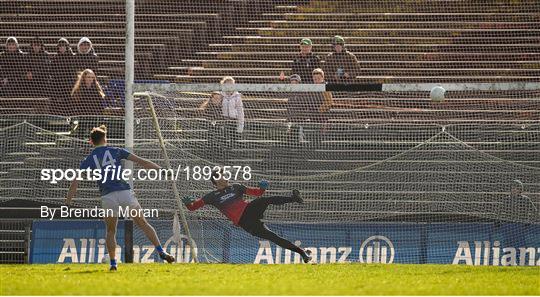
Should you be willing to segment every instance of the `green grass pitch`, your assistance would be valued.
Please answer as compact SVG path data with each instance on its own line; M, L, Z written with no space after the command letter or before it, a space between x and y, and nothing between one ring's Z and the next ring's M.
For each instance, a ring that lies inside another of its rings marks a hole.
M47 265L0 265L0 295L215 295L384 295L408 295L412 294L427 295L452 295L456 294L475 295L540 295L540 267L481 267L442 265L391 265L337 264L315 265L242 265L220 264L120 264L118 272L107 272L108 266L101 264L51 264Z

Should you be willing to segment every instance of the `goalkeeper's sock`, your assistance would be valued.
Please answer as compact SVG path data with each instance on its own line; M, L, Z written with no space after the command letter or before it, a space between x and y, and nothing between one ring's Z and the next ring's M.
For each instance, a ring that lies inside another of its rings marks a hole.
M157 252L161 255L164 251L161 245L159 245L155 247Z

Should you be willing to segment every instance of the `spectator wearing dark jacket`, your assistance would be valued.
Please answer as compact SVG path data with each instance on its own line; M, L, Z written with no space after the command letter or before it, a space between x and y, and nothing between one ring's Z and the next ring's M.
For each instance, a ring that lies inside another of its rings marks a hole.
M199 109L202 113L203 117L209 121L215 126L216 121L224 119L222 109L222 94L218 91L216 91L211 94L210 98L204 101L199 107Z
M538 222L540 219L540 214L537 207L529 197L523 194L524 186L520 180L512 180L510 195L505 199L501 205L501 209L497 215L501 221L511 222L530 223Z
M48 93L50 81L50 67L51 63L50 54L45 50L43 41L37 37L31 41L31 50L28 55L28 70L26 76L29 94L30 96L39 97L45 97L49 95Z
M201 114L208 122L208 142L205 148L206 155L216 162L222 162L224 159L227 152L224 145L228 144L227 139L226 123L223 121L227 119L223 115L223 97L220 91L216 91L211 94L210 98L204 101L199 107Z
M70 107L69 105L69 115L99 115L103 113L103 106L105 95L98 81L94 72L90 69L85 69L80 75L72 91L72 102Z
M9 37L6 42L6 50L0 54L0 95L9 97L18 96L23 96L23 86L25 79L27 69L26 58L26 54L20 50L18 42L15 37Z
M77 73L75 69L75 55L67 39L61 37L57 44L57 52L55 56L53 56L51 63L51 95L59 112L63 111L69 102L70 100L72 90L77 77Z
M309 118L308 112L309 101L309 97L307 93L297 92L292 92L288 94L287 115L288 120L292 123L304 121L307 118ZM301 78L298 74L294 74L289 77L290 84L301 84Z
M294 60L292 68L292 73L299 75L303 83L313 83L312 76L312 72L313 70L321 67L321 60L319 56L315 55L312 51L312 41L307 38L303 38L300 43L300 53L298 57Z
M292 92L288 94L287 114L288 124L288 128L287 132L289 133L293 131L293 138L296 138L296 141L303 142L305 141L305 136L303 130L303 122L307 121L315 111L310 111L310 97L308 93L298 92ZM301 84L301 78L298 74L294 74L289 77L290 84Z
M92 43L88 37L84 37L79 40L77 47L78 51L76 57L76 73L86 70L84 69L90 69L96 72L98 67L98 57L93 47Z
M324 71L326 74L327 81L331 83L344 83L351 82L358 75L358 61L355 55L347 50L345 47L345 39L337 34L334 38L332 43L334 51L327 56L324 65Z

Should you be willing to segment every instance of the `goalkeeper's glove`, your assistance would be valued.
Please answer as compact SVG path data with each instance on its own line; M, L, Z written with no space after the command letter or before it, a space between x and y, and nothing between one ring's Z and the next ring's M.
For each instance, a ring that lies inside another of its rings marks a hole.
M194 196L186 196L182 198L182 203L183 201L184 205L189 205L196 201L198 199Z
M259 188L266 190L268 188L269 184L270 183L266 180L261 180L259 183Z

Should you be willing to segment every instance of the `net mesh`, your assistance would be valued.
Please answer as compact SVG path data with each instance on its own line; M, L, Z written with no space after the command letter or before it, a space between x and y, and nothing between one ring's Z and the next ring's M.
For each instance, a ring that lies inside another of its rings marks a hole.
M223 110L209 100L216 89L195 85L191 91L147 90L154 104L173 168L222 165L250 166L253 179L241 182L252 187L262 178L272 181L268 195L288 194L292 188L300 189L307 204L269 207L265 219L278 234L314 245L334 241L337 249L365 240L357 231L367 226L372 235L386 232L407 246L415 240L407 232L417 227L407 225L392 234L379 223L487 223L477 233L488 233L494 221L510 223L505 232L522 236L508 241L516 247L539 246L527 228L537 225L540 196L539 180L540 120L539 20L540 4L535 0L465 1L287 1L271 0L253 1L205 0L196 2L136 0L135 24L135 80L140 83L218 83L225 76L232 75L237 83L264 85L240 92L245 116L242 133L238 133L239 122L221 117ZM124 146L125 3L119 0L41 1L0 1L0 39L6 41L0 56L0 204L18 199L61 204L69 185L66 181L55 184L39 181L41 168L75 168L91 149L86 139L91 127L107 124L110 145ZM201 262L253 262L253 238L236 230L217 210L207 207L187 214ZM166 241L171 230L172 212L178 210L168 181L135 181L136 194L143 207L160 209L164 217L153 222ZM135 104L135 153L164 165L164 160L145 96L137 96ZM297 73L302 84L313 82L312 70L321 67L327 83L383 84L383 91L346 91L318 92L268 91L265 84L289 84ZM176 181L182 195L202 195L212 189L211 183L183 179ZM84 182L78 192L77 206L101 205L94 183ZM444 102L429 101L429 88L417 87L424 83L444 84L447 90ZM288 263L301 260L276 247L273 262ZM525 197L508 198L514 179L523 181ZM319 246L317 262L338 261L337 253L324 255ZM420 262L416 256L407 254L400 262ZM300 55L301 45L310 46L313 54ZM465 232L464 225L448 227L456 233ZM188 259L187 253L180 247L175 255ZM137 233L137 241L145 243L144 235ZM482 88L480 83L488 83L494 88ZM385 91L388 83L398 87Z
M324 93L300 92L292 86L292 92L248 92L241 94L246 116L242 133L237 133L238 121L211 114L213 91L148 93L154 102L173 168L180 167L237 165L250 167L253 176L248 182L239 177L238 182L254 187L259 179L269 179L272 185L267 195L288 195L292 189L299 189L307 203L270 207L265 214L266 222L283 234L311 240L316 228L304 226L326 224L334 231L346 233L347 225L364 222L483 223L499 222L529 224L538 222L538 197L535 193L540 172L536 152L538 145L538 124L525 118L518 120L515 116L505 117L506 112L513 111L522 99L521 112L528 110L533 118L537 116L535 91L464 91L448 92L447 101L440 103L430 101L428 92L333 92L334 103L332 111L319 114L314 98ZM230 261L222 250L230 232L224 217L217 209L208 206L188 216L195 240L208 261ZM181 196L191 195L202 196L213 189L211 183L202 179L193 180L193 176L185 176L178 180ZM515 179L524 181L529 192L526 198L508 193ZM295 107L290 101L304 95L302 110L313 110L295 118ZM238 239L237 244L244 254L234 259L249 258L249 245ZM508 232L525 235L528 229L516 224ZM341 237L324 234L318 240L335 241ZM318 262L331 261L320 255ZM479 229L489 230L493 226L488 224ZM286 257L278 261L295 261ZM504 102L511 102L511 106L503 107ZM280 111L276 102L284 106ZM339 104L346 107L339 111ZM148 127L151 134L156 130ZM141 122L146 117L141 113Z

